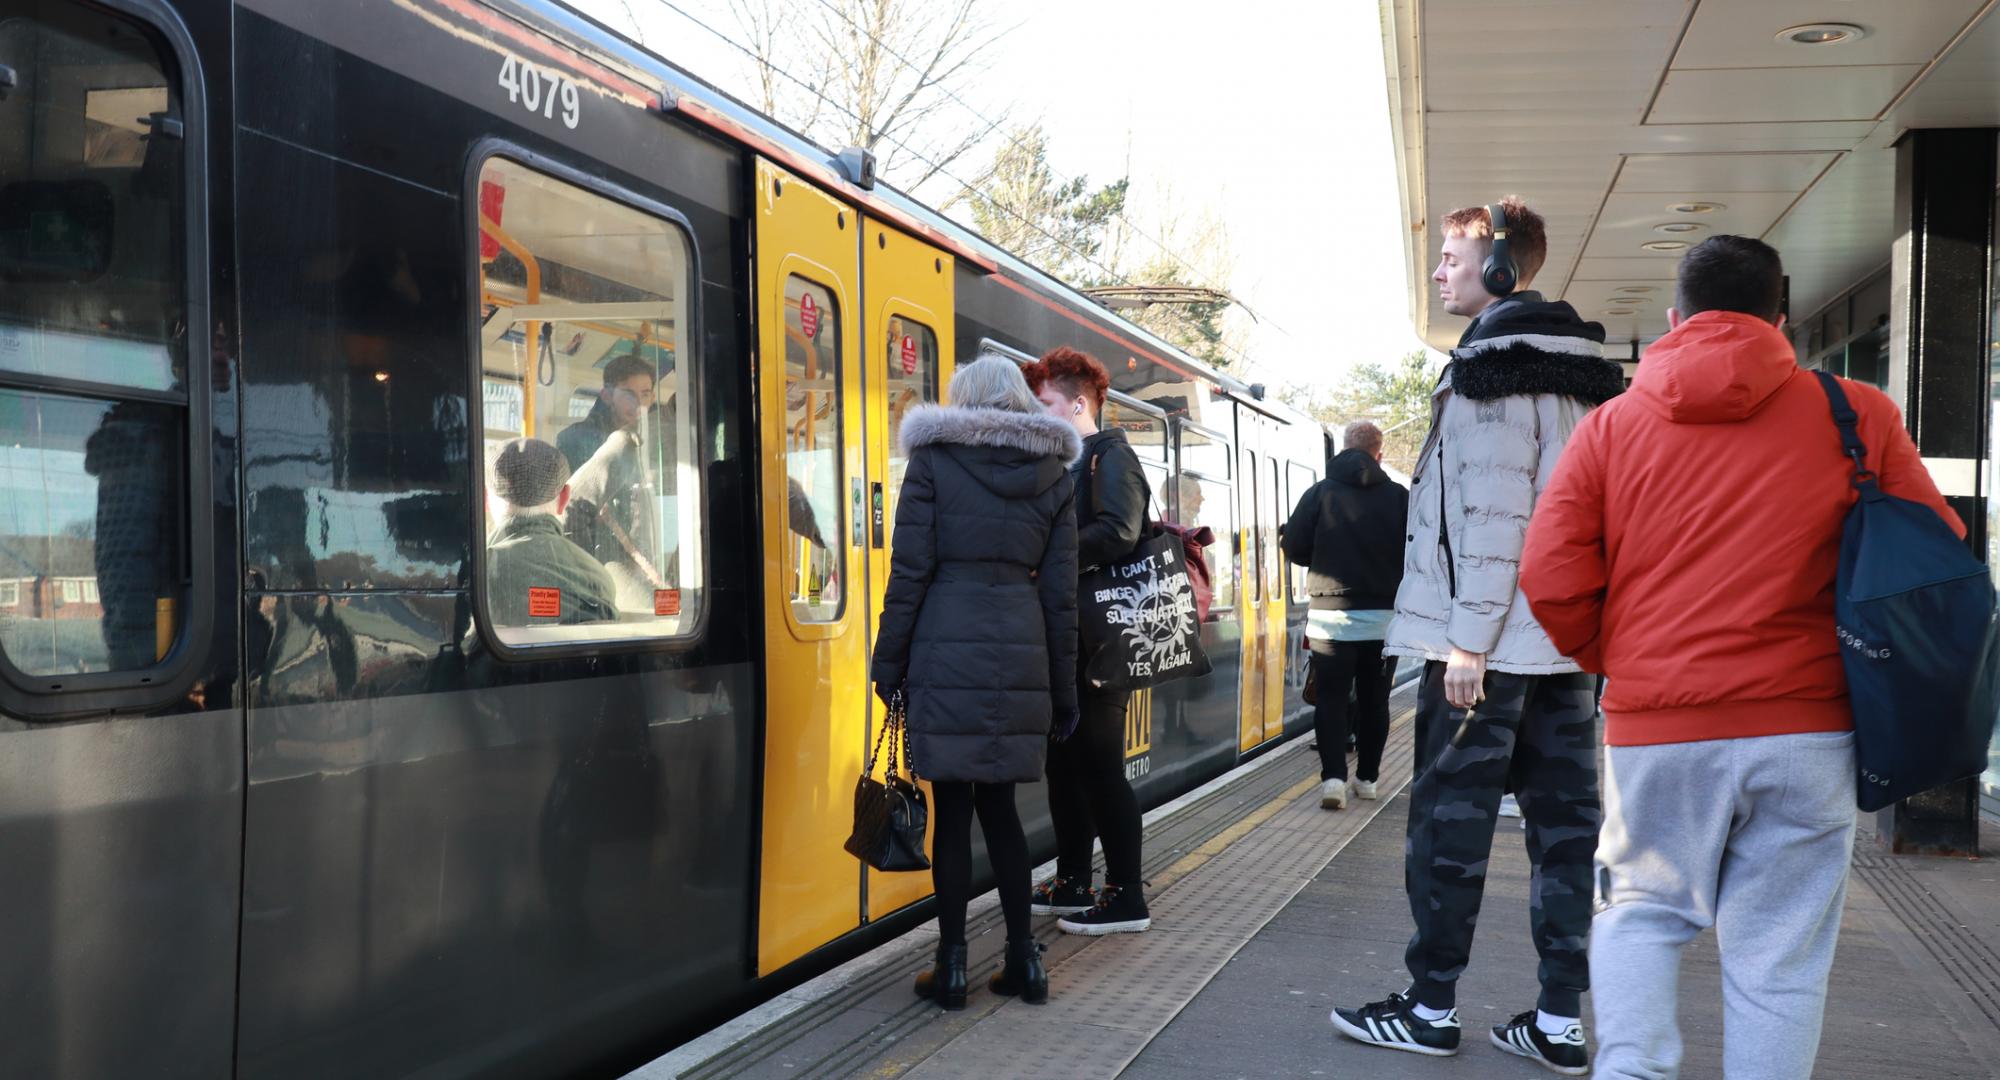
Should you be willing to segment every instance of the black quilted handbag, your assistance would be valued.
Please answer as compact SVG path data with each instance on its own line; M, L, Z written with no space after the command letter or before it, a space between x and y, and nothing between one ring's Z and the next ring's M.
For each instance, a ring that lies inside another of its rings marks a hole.
M905 707L901 693L896 695L855 791L853 829L843 849L876 870L890 872L929 870L931 864L924 851L928 816L927 805L923 791L904 773L909 773ZM890 746L884 780L877 782L872 773L886 741Z

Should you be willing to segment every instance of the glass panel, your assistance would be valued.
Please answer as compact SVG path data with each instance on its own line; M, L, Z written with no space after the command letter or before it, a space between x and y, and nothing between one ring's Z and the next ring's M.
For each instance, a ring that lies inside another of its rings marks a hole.
M158 663L173 642L186 600L185 524L181 515L186 435L182 408L145 403L96 401L0 389L0 584L0 650L19 671L38 676L143 669Z
M0 19L0 60L19 80L0 109L0 281L0 370L159 390L179 389L184 375L185 181L182 138L150 134L150 124L181 113L178 89L162 50L135 24L67 2L28 2L28 17Z
M844 611L845 590L839 575L845 521L842 497L842 367L838 307L829 289L793 274L786 282L784 455L788 480L788 526L784 557L794 617L805 623L836 622Z
M684 232L667 221L497 157L481 168L482 445L487 476L485 581L488 611L501 642L519 644L677 635L693 625L701 598L700 474L690 409L695 399L691 360L680 353L688 319L691 257ZM502 452L522 438L559 450L558 477L535 466L549 460L541 447Z
M1319 479L1312 470L1291 462L1287 467L1288 487L1284 503L1288 509L1294 508ZM1291 579L1291 589L1294 602L1304 604L1309 602L1307 582L1308 568L1290 564L1287 560Z
M1147 512L1150 519L1154 521L1164 520L1166 514L1165 503L1169 480L1169 474L1165 466L1142 459L1142 474L1145 478L1148 488L1148 499Z
M1986 538L1989 569L2000 581L2000 496L2000 491L1994 490L1994 477L2000 477L2000 288L1995 288L1989 322L1990 333L1989 356L1989 410L1987 480L1987 509ZM1980 778L1982 796L1987 811L2000 814L2000 716L1996 716L1993 741L1989 745L1989 765ZM2000 283L2000 254L1996 254L1989 281ZM2000 193L1996 193L1996 210L2000 210Z
M1844 376L1882 388L1886 386L1890 348L1888 316L1886 311L1878 316L1874 324L1849 344L1845 351Z
M890 316L885 341L888 399L889 465L885 490L892 501L900 491L906 463L900 440L900 425L909 409L920 404L940 401L940 366L937 338L932 328L901 316ZM894 522L893 507L886 507L885 522Z
M1227 442L1213 437L1198 429L1183 426L1178 433L1180 453L1180 468L1198 471L1209 477L1224 480L1231 478L1231 451Z
M1216 540L1204 550L1214 590L1208 621L1235 620L1235 585L1230 553L1233 542L1232 490L1228 483L1183 473L1176 483L1178 521L1191 526L1209 526Z
M1124 431L1136 455L1143 461L1155 461L1163 464L1168 460L1166 423L1164 419L1133 408L1115 399L1107 398L1102 410L1102 426L1107 429L1115 428Z
M1249 584L1249 597L1253 603L1264 598L1264 548L1262 540L1263 525L1258 508L1258 486L1259 468L1255 455L1246 453L1244 457L1244 516L1250 550L1243 553L1244 571Z

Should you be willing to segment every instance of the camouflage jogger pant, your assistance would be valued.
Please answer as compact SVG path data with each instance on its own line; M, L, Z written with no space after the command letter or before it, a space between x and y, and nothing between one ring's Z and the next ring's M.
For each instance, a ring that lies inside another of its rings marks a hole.
M1531 928L1540 957L1540 1008L1558 1016L1580 1016L1580 995L1588 986L1587 936L1592 916L1593 862L1600 823L1594 676L1586 674L1526 675L1488 671L1484 699L1470 716L1446 703L1443 682L1445 663L1429 662L1420 683L1417 720L1419 774L1412 786L1405 859L1406 888L1416 928L1405 953L1416 1001L1434 1009L1454 1008L1456 983L1467 963L1483 892L1501 796L1511 785L1527 823L1526 849L1532 864Z

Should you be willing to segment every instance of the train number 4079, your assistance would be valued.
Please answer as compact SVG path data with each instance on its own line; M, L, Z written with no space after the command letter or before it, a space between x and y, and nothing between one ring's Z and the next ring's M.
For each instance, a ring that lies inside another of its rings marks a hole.
M553 72L544 72L531 64L521 62L511 55L504 58L496 83L508 92L509 100L524 107L529 113L538 113L547 118L554 118L560 100L562 122L570 129L577 129L580 119L580 93L575 83Z

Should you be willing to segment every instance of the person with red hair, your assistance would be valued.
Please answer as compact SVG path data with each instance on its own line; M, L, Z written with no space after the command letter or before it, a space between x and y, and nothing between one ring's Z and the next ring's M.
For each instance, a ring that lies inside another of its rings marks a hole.
M1059 846L1056 874L1034 888L1033 912L1058 915L1063 932L1090 935L1145 931L1151 924L1140 877L1142 828L1138 802L1124 771L1124 728L1130 693L1093 687L1084 675L1086 657L1078 655L1078 714L1067 732L1060 725L1046 762L1051 815ZM1082 438L1082 454L1070 467L1076 493L1078 569L1092 568L1128 555L1139 543L1145 524L1148 488L1140 463L1121 430L1100 430L1099 420L1110 382L1104 366L1085 352L1058 346L1023 371L1048 414L1069 423ZM1101 835L1107 867L1105 887L1092 893L1092 841Z

